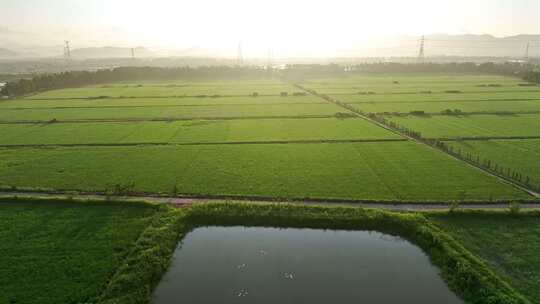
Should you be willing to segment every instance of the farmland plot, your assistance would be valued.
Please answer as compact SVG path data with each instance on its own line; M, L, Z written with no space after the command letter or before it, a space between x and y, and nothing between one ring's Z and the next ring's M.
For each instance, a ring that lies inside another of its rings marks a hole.
M439 116L419 117L415 116L397 117L388 117L389 120L407 128L414 130L421 133L423 137L432 138L449 138L472 137L540 137L540 114L522 114L518 115L482 115L460 116Z
M540 186L540 140L536 139L529 139L525 140L493 140L471 141L462 141L446 142L455 149L461 149L463 153L470 153L474 155L479 155L483 158L490 160L505 168L510 168L524 175L523 178L529 177L531 179L530 183L535 186Z
M330 140L371 140L402 139L399 135L378 127L362 119L356 118L341 119L333 118L324 118L320 119L255 119L157 122L69 123L35 124L0 124L0 145L80 144L112 144L147 143L199 143L222 142L244 142Z
M0 277L0 303L16 303L45 304L93 302L100 294L110 279L131 249L141 233L150 222L156 210L150 206L141 204L52 202L10 202L3 199L0 203L0 267L2 275Z
M174 189L186 194L234 195L291 198L319 198L397 200L428 200L529 198L526 194L489 176L443 154L411 142L391 143L325 144L263 145L227 145L166 147L104 147L37 149L1 149L0 184L11 186L22 186L93 191L103 191L117 184L133 184L137 191L170 193Z
M19 122L30 121L45 122L53 120L63 121L98 120L143 120L170 119L217 118L270 117L280 117L285 116L289 117L318 116L331 116L344 111L338 107L329 103L325 104L293 104L289 105L271 104L262 106L260 105L224 105L183 107L169 106L158 107L154 106L136 107L129 107L120 109L111 109L104 107L82 109L72 108L48 109L26 109L20 110L13 109L0 111L0 121L5 122Z

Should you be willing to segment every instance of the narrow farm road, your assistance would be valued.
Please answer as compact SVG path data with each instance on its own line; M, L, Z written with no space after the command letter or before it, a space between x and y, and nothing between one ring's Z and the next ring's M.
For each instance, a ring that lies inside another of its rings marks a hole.
M161 204L170 204L179 208L188 206L199 203L242 202L246 202L262 204L289 204L321 206L340 206L362 208L366 208L381 209L393 211L433 211L438 210L442 211L452 209L449 203L415 203L411 202L401 203L380 203L358 202L344 202L299 200L283 201L259 200L251 198L245 198L239 197L234 199L214 198L210 197L206 198L182 197L183 196L171 197L144 195L134 195L113 197L99 194L80 194L74 195L70 193L23 192L0 192L0 199L19 198L52 199L66 199L89 200L106 201L111 199L121 201L143 201ZM470 210L509 210L509 204L499 203L463 203L458 206L457 209ZM540 210L540 203L529 202L531 203L521 203L520 208L527 210Z
M540 198L540 193L537 192L525 187L510 179L504 176L496 174L474 163L474 162L459 158L443 150L430 145L425 142L410 136L396 129L390 127L369 117L358 111L355 111L345 106L339 102L334 101L333 98L325 98L325 97L313 92L299 84L295 84L295 88L296 87L311 95L318 97L328 102L336 105L344 109L369 122L399 135L409 140L425 146L431 149L444 153L450 157L456 160L460 161L473 168L482 171L483 173L496 178L502 182L510 185L527 193L535 198Z

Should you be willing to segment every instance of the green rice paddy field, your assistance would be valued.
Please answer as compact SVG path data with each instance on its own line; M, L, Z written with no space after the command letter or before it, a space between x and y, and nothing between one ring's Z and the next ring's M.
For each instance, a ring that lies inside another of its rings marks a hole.
M496 162L506 168L511 168L516 170L524 175L529 177L533 185L540 185L540 140L536 139L528 139L526 140L493 140L471 141L462 141L446 142L456 149L461 149L465 153L470 153L474 155L478 155Z
M96 144L105 143L109 144L142 143L192 143L294 141L339 140L404 140L399 135L378 127L362 119L356 118L341 119L335 118L315 118L311 119L250 119L228 120L206 120L159 122L123 122L28 124L17 125L11 124L0 124L0 145L73 144Z
M514 114L512 115L479 115L457 116L441 116L443 115L421 117L415 116L397 116L388 119L400 125L416 131L421 132L423 137L430 138L450 138L499 137L540 137L540 114Z
M500 276L528 298L533 303L540 303L540 257L537 253L540 249L540 217L537 213L523 216L509 216L505 214L465 214L453 215L441 214L430 218L465 246L470 251L481 258Z
M176 186L180 193L195 194L277 197L286 198L318 198L392 200L448 200L467 199L526 199L528 195L434 150L430 150L419 144L408 142L389 142L383 143L303 144L277 145L273 144L255 145L158 146L152 147L92 147L0 149L0 156L3 160L0 169L0 184L19 187L28 186L71 190L102 191L115 185L133 183L137 191L171 193Z
M521 80L509 77L482 75L417 75L382 75L358 76L334 80L330 79L308 80L303 85L320 93L325 94L366 113L376 113L387 120L419 133L425 138L456 139L460 140L447 143L456 149L495 163L499 166L519 173L535 182L532 186L535 191L540 179L537 157L540 150L540 143L537 139L540 135L540 86L524 86ZM441 115L445 110L459 111L459 115ZM426 113L423 115L412 115L411 112Z
M122 83L48 91L24 98L0 102L0 156L4 160L0 165L0 185L7 188L19 187L93 191L105 191L114 185L134 183L134 191L169 193L174 189L179 194L220 195L331 199L449 201L458 199L485 200L529 199L529 194L429 147L407 141L405 137L381 127L315 95L293 96L299 89L292 84L274 80L214 82L160 82ZM528 112L520 115L469 115L462 117L432 116L426 117L388 116L406 126L433 137L540 136L538 121L533 113L540 104L540 88L519 86L519 79L486 75L433 75L356 76L336 79L315 79L306 81L303 86L334 97L355 106L412 105L420 109L424 107L460 108L459 103L475 105L477 112L492 111L497 104L516 112ZM531 108L517 106L516 102L531 103ZM451 90L458 90L463 93L444 93Z
M211 82L196 82L186 83L180 82L176 83L172 82L154 82L134 84L114 84L97 86L93 86L82 88L74 88L50 91L29 97L31 99L81 98L84 97L100 97L104 96L113 97L159 97L213 95L251 95L256 92L261 95L280 95L281 92L286 92L290 94L297 91L292 85L282 83L278 80L273 81L268 80L266 81L233 81Z
M48 304L71 303L92 303L105 287L119 265L123 262L141 233L149 224L156 211L152 206L143 204L107 203L37 202L30 203L18 201L1 200L0 205L0 253L2 257L0 264L0 303L23 303Z

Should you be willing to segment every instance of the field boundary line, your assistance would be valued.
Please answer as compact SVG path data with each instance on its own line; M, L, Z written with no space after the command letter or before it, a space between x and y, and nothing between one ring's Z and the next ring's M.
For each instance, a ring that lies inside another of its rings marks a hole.
M276 116L240 116L218 117L174 117L152 118L128 118L104 119L104 118L88 119L43 120L24 120L0 121L0 124L6 125L15 124L39 124L82 123L112 123L119 122L117 123L128 122L163 122L186 121L202 121L206 120L210 121L221 120L245 120L276 119L310 119L333 118L339 118L334 115L284 115L282 116L278 115Z
M80 96L72 97L55 97L33 98L29 96L22 98L17 98L15 99L34 100L46 100L50 101L55 100L91 100L114 99L168 99L179 98L177 99L188 98L212 99L227 98L252 97L252 98L263 97L281 97L281 94L260 94L256 96L249 94L244 95L238 94L223 95L221 94L201 94L199 95L177 95L149 96L100 96L78 97Z
M195 146L218 145L270 145L279 144L283 145L290 144L329 144L352 143L370 143L393 142L402 142L407 141L407 139L401 138L390 138L386 139L331 139L309 140L284 140L262 141L236 141L214 142L188 142L184 143L164 142L144 142L122 143L95 143L73 144L0 144L0 148L33 148L76 147L125 147L148 146Z
M390 130L412 141L430 148L431 149L441 152L452 158L468 165L472 168L476 169L487 175L495 178L504 183L522 191L536 198L540 198L540 194L535 191L524 186L502 175L497 174L480 166L473 162L465 159L460 158L444 150L429 144L423 140L418 139L408 135L396 129L386 125L371 118L356 109L347 107L345 104L329 96L322 96L314 91L305 88L301 85L295 84L296 87L305 91L311 94L350 111L370 122L385 129Z
M536 139L540 139L540 135L536 136L491 136L465 137L433 138L425 138L428 140L432 140L436 139L440 141L450 142L469 141L479 141L500 140L521 140Z
M174 196L162 194L142 193L136 193L125 195L110 195L98 192L52 191L38 190L25 192L23 191L12 191L0 190L0 199L19 198L54 199L91 200L116 201L144 201L162 204L170 204L178 206L187 206L196 203L219 202L229 202L233 201L269 204L267 203L288 204L313 205L346 206L403 211L412 210L448 210L452 209L452 201L425 201L395 200L371 200L307 198L287 198L256 196L226 195L199 195L179 194ZM510 206L507 202L516 200L476 201L470 200L461 202L457 208L458 209L509 210ZM540 209L540 200L530 200L517 200L520 204L523 209Z

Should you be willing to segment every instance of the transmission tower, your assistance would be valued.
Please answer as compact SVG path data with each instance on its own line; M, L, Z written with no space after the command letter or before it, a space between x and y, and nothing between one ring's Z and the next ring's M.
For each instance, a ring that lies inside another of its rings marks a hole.
M64 55L67 60L69 60L71 57L70 42L66 40L65 43Z
M422 63L422 65L425 61L425 36L422 36L420 42L420 47L418 57L418 63Z
M529 61L529 56L530 42L528 42L526 46L525 57L524 59L526 63L527 62Z
M273 51L270 47L268 50L267 59L267 69L271 69L273 64Z
M237 63L238 65L242 65L244 64L244 60L242 48L242 42L239 42L238 46L237 55Z

